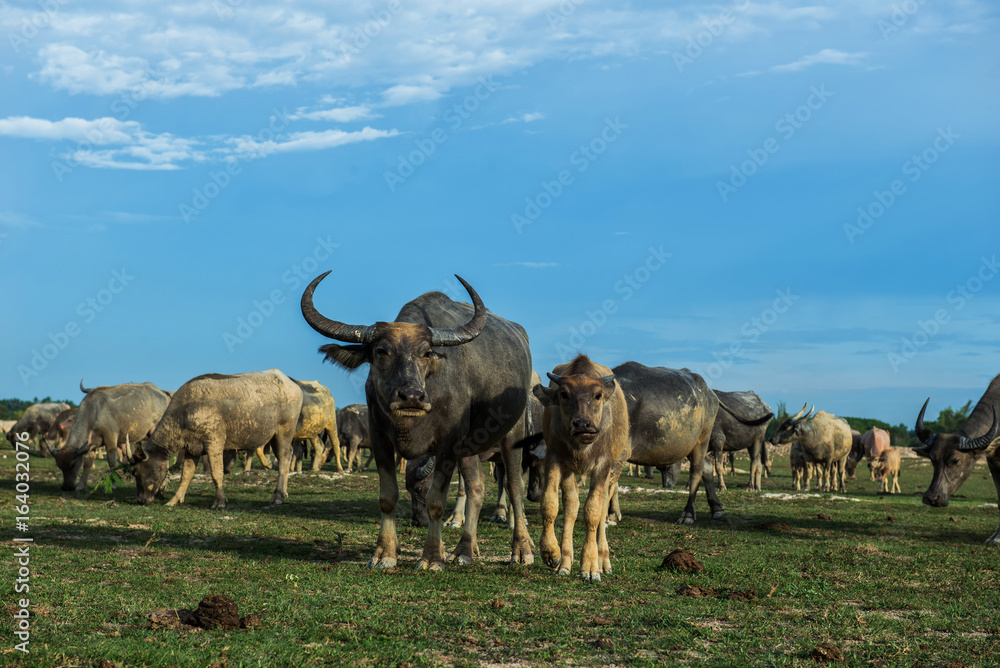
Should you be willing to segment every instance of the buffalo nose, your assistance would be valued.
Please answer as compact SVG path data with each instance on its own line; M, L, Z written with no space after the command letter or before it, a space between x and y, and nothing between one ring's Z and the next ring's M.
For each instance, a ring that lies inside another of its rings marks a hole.
M922 499L923 503L935 507L943 507L947 506L947 503L942 501L942 499L937 495L925 494Z
M588 420L579 418L575 418L572 422L573 429L578 430L588 430L592 429L592 423Z
M397 391L397 396L400 401L404 403L423 403L425 399L425 394L422 390L409 388L404 388Z

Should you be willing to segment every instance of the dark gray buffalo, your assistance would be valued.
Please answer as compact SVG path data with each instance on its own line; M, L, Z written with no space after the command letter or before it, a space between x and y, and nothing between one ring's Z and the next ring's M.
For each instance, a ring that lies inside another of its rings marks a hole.
M442 517L452 474L459 464L471 498L462 536L451 557L469 564L478 553L476 532L483 496L480 463L475 455L499 445L508 471L521 470L521 451L513 449L513 443L526 435L526 410L532 364L526 333L521 326L488 312L476 291L460 278L475 305L455 302L440 292L427 293L404 305L394 322L380 322L367 326L348 325L324 317L313 307L313 292L328 272L314 279L302 294L301 307L304 318L319 334L352 345L326 344L319 349L330 361L352 371L367 362L370 366L366 389L372 447L380 478L381 525L370 568L387 568L396 566L398 549L395 521L399 493L394 463L396 452L409 461L433 454L436 462L426 500L430 525L418 569L442 570L446 562L441 539ZM521 476L507 475L515 522L510 561L516 563L531 563L533 546L525 525Z
M749 491L761 491L761 480L763 476L763 466L765 433L773 415L769 406L753 391L737 392L715 391L720 403L720 409L716 416L709 448L714 453L715 469L720 490L726 490L723 472L723 454L747 449L751 459L750 479L746 488Z
M170 400L169 394L151 383L128 383L112 386L104 386L88 389L62 448L54 452L56 462L63 474L62 490L86 489L90 470L96 457L96 449L104 445L110 469L117 466L119 452L127 452L127 443L134 444L148 437L162 416Z
M351 404L337 411L336 418L338 436L346 457L346 471L361 470L361 449L371 449L368 418L368 407L363 404Z
M630 462L645 466L668 467L685 458L689 460L691 467L688 502L677 523L692 524L695 519L695 497L703 479L713 519L722 519L723 507L717 496L711 469L705 470L704 465L717 415L720 410L718 398L701 376L686 369L673 369L662 367L648 367L636 362L628 362L613 369L614 377L623 390L628 408L631 439L631 451ZM613 500L614 514L619 515L617 501Z
M6 436L12 445L15 443L15 436L24 433L28 433L28 441L36 439L41 440L51 428L59 414L71 408L68 404L60 402L58 403L37 403L28 407L8 432ZM40 448L40 455L46 456L45 448Z
M1000 374L992 381L962 427L954 433L934 433L925 427L923 421L929 398L921 409L916 422L917 436L924 444L914 449L918 455L929 458L933 466L933 476L930 486L923 496L923 503L936 507L947 507L949 496L953 495L972 472L976 460L984 452L998 495L998 507L1000 507L1000 442L997 437L1000 426ZM997 530L984 543L991 545L1000 545L1000 525Z
M136 449L130 465L136 479L138 503L148 505L165 484L169 458L183 450L185 455L180 486L167 505L182 504L199 459L204 455L208 456L216 492L212 508L224 508L228 502L224 493L224 452L243 450L249 454L269 443L278 460L278 481L269 506L280 504L287 496L287 482L291 460L291 444L302 410L302 389L278 369L232 375L206 374L188 381L175 392L166 411L147 442Z

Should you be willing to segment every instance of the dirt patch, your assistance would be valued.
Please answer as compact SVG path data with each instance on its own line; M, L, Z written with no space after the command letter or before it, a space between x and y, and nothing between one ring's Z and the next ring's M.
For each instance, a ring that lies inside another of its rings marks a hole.
M725 597L730 600L748 601L748 602L757 600L757 592L748 590L744 591L740 590L729 592L729 594Z
M762 528L774 531L783 532L787 532L792 530L792 527L786 523L780 522L772 522L772 523L763 524Z
M813 650L812 657L814 661L823 663L843 660L843 655L838 647L828 642L824 642Z
M195 610L181 609L157 609L147 615L152 630L166 628L177 630L210 629L220 628L226 630L260 627L262 623L256 615L251 614L240 618L237 604L227 595L209 594L203 598Z
M831 520L832 516L826 513L819 513L817 516L818 519L823 520Z
M683 572L697 572L704 571L704 566L696 559L692 553L682 548L678 548L666 556L661 564L660 568Z
M696 598L701 597L709 597L717 595L714 589L691 585L684 585L677 590L679 595Z

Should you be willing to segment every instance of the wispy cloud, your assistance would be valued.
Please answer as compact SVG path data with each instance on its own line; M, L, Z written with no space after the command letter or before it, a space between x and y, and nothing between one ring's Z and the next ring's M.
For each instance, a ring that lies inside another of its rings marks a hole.
M545 117L544 113L540 112L533 112L529 113L526 113L516 116L509 117L503 121L501 121L501 124L517 123L519 122L528 123L544 119Z
M855 66L864 66L864 60L869 54L865 52L848 53L834 49L824 49L816 53L805 56L796 61L786 64L773 66L767 71L779 73L797 72L818 64L825 64Z
M0 211L0 225L5 225L13 227L41 227L41 224L27 216L22 214L10 211Z

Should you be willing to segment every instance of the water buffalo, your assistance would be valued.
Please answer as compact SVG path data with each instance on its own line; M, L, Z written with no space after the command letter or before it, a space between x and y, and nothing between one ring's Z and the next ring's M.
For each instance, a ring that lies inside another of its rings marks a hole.
M815 471L815 467L813 462L807 459L805 454L801 446L798 442L792 442L790 448L789 453L790 465L793 481L793 489L797 491L803 490L808 492L810 488L811 479Z
M677 523L692 524L695 519L694 505L697 491L703 480L713 519L722 519L723 507L717 496L711 469L705 470L704 465L719 406L719 400L701 376L686 369L673 369L662 367L648 367L636 362L627 362L613 369L614 376L624 392L629 414L631 453L629 461L644 466L669 467L687 457L691 466L688 502ZM614 513L621 513L613 499Z
M345 452L346 462L346 471L361 470L361 449L371 450L368 417L368 407L364 404L351 404L337 411L337 425L339 441Z
M734 452L747 449L751 458L750 478L746 490L751 491L761 491L761 481L763 473L763 456L765 433L773 414L769 406L754 392L729 392L713 390L721 403L713 428L709 448L714 454L716 475L718 476L718 488L724 492L725 488L722 452Z
M875 479L880 483L880 493L894 494L901 491L898 481L900 473L901 455L898 449L890 447L884 450L874 461L872 468ZM890 487L890 478L892 479Z
M923 503L936 507L947 507L949 499L969 476L978 457L985 452L986 460L998 493L998 508L1000 508L1000 449L996 442L1000 422L997 417L1000 406L1000 374L992 381L962 427L952 433L934 433L925 427L923 420L929 399L925 403L919 413L916 424L917 436L923 444L915 449L916 454L930 459L934 470L932 481L923 496ZM1000 525L997 530L985 540L985 544L1000 545Z
M864 458L864 447L861 441L862 434L858 431L852 428L851 430L852 442L851 450L845 463L845 470L848 475L848 480L854 480L856 477L856 468L861 459Z
M96 449L102 445L106 448L109 468L117 467L120 452L128 453L127 443L134 444L148 437L162 416L170 401L169 394L151 383L127 383L113 386L104 386L88 389L62 448L54 452L56 462L63 474L62 490L86 489L90 470L96 457Z
M341 449L336 420L337 411L334 400L328 388L316 381L301 381L292 379L300 387L303 396L302 409L293 439L293 460L292 465L295 471L301 472L303 455L307 444L311 443L313 448L312 471L319 471L331 451L335 457L337 472L343 472L341 461ZM324 430L332 442L332 448L328 451L322 438Z
M867 460L870 471L870 480L875 481L874 462L882 453L890 448L890 436L888 431L873 426L860 437L865 459Z
M372 444L380 480L381 525L370 567L385 568L396 566L398 547L394 516L399 494L393 456L397 453L409 461L433 453L436 463L426 501L430 525L417 568L443 570L445 559L441 537L442 518L451 477L459 464L471 497L463 534L451 557L462 563L470 563L478 552L476 532L483 491L478 459L470 457L499 445L508 470L521 470L521 453L512 444L526 435L526 410L532 362L526 333L521 326L489 312L474 289L460 278L474 305L456 302L439 292L427 293L404 305L394 321L364 326L349 325L323 317L313 305L313 292L329 271L313 280L303 293L300 306L305 319L320 335L353 345L327 344L319 349L329 361L351 370L367 363L370 367L365 387ZM533 545L525 525L521 477L507 476L515 523L510 560L515 563L531 563Z
M251 452L269 443L278 460L278 481L269 506L280 504L287 496L287 482L291 458L291 443L302 409L302 391L298 385L277 369L231 375L207 374L191 379L175 392L166 411L147 442L136 449L130 465L136 479L138 502L147 506L164 485L170 456L184 450L185 458L179 488L167 505L173 506L182 503L199 459L207 453L211 464L211 473L216 491L213 508L225 508L227 501L223 487L223 452L231 449Z
M544 491L541 504L542 528L540 551L544 562L562 576L569 573L573 563L573 530L579 509L577 476L590 475L590 486L584 509L586 537L581 557L581 578L593 582L600 581L602 574L612 573L605 523L612 490L629 456L629 418L625 397L612 372L608 367L594 363L582 354L571 362L558 365L549 375L549 386L536 385L532 391L544 407L543 432L546 445ZM556 539L554 526L559 507L558 501L561 489L564 509L564 520L561 545Z
M47 402L49 403L36 403L26 408L22 415L9 430L6 436L12 446L15 442L15 434L19 435L24 433L28 434L28 441L36 439L40 442L42 438L49 431L59 414L69 409L69 405L61 402L57 403ZM47 456L46 448L40 448L41 457Z
M837 491L846 492L846 474L844 466L852 445L851 430L846 421L822 410L813 415L811 409L807 414L805 405L796 415L783 421L771 440L775 444L798 442L807 461L812 463L818 468L820 491Z

